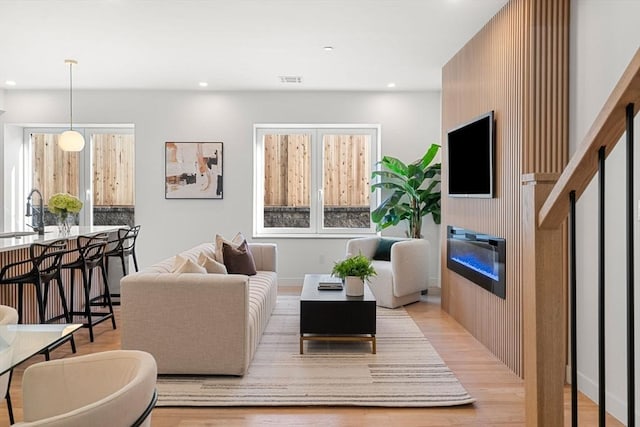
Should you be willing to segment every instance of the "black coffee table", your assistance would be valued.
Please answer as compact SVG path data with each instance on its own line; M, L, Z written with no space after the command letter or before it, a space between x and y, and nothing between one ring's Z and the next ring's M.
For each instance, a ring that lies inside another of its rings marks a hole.
M359 297L346 296L345 290L318 290L318 283L324 275L316 274L307 274L304 279L300 302L300 354L303 354L303 345L305 340L328 341L367 341L372 343L372 353L376 354L376 301L368 286L364 287L364 295Z

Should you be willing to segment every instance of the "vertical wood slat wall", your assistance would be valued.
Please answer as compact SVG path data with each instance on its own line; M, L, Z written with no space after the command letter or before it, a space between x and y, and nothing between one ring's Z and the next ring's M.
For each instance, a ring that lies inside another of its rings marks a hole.
M512 0L443 67L442 98L443 159L447 158L447 130L493 109L496 122L495 195L494 199L464 199L447 197L447 163L443 160L442 200L443 222L441 243L442 275L442 308L448 312L518 375L523 376L523 261L521 212L522 198L521 178L524 173L560 172L566 163L568 150L567 130L568 52L568 0ZM446 225L453 225L506 238L506 300L501 299L446 268Z

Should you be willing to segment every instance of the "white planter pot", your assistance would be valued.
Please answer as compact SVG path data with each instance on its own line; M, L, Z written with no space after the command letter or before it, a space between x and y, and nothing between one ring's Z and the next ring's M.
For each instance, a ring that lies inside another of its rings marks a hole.
M345 278L345 291L347 296L364 296L364 281L358 277L353 276L349 276Z

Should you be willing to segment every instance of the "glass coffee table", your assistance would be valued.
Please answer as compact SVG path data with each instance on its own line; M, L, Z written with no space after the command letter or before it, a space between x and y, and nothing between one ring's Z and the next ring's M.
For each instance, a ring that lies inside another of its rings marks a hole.
M300 354L304 353L304 341L312 340L319 341L371 341L372 353L376 354L376 301L368 286L364 286L364 295L359 297L347 296L344 289L338 290L318 290L318 283L327 275L317 274L306 274L304 280L300 300Z
M39 353L48 348L53 347L69 339L72 334L77 330L82 327L82 324L16 324L14 325L0 325L0 375L6 373L31 357Z

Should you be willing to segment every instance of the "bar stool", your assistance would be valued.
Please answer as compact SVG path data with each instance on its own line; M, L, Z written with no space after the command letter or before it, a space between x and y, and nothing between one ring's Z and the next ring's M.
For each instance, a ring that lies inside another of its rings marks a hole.
M128 274L128 270L126 260L127 256L131 255L133 259L136 273L138 270L138 264L135 250L136 240L141 227L139 224L131 227L118 229L117 234L117 239L109 241L109 244L105 253L106 263L106 268L108 269L110 258L116 257L120 259L122 270L122 275L124 276ZM112 295L115 297L120 297L120 293ZM115 305L119 305L119 302L114 302Z
M104 255L107 259L107 267L109 262L109 258L116 257L120 258L123 272L123 276L127 274L127 269L125 263L125 258L130 255L133 257L134 264L136 272L138 271L138 266L135 248L136 240L141 227L139 224L131 227L118 229L117 234L117 239L115 240L109 241L110 246Z
M24 286L30 284L35 285L39 323L49 323L61 319L70 322L70 317L60 274L60 269L62 258L66 251L66 240L61 239L46 244L34 243L30 245L30 259L19 261L5 265L0 271L0 284L18 284L18 301L17 305L18 317L18 323L23 323L23 312ZM56 280L58 287L63 313L48 319L45 316L50 284L51 280Z
M49 323L60 320L70 323L71 319L61 278L60 269L63 256L66 252L67 240L61 239L46 244L34 243L30 245L30 259L19 261L5 265L0 271L0 284L14 284L18 286L18 300L17 304L18 322L23 324L24 286L30 284L34 285L37 303L39 323ZM63 314L56 315L50 318L46 319L46 311L49 295L49 286L52 280L56 281ZM76 353L75 341L72 334L68 338L42 351L47 361L51 358L49 352L69 340L73 353Z
M86 320L82 326L89 329L90 342L94 341L93 326L111 318L113 329L117 329L109 290L105 262L105 251L108 241L108 236L105 232L90 236L77 236L75 249L68 252L76 254L76 258L70 262L62 264L61 269L70 270L71 281L70 286L70 316L83 316ZM81 272L83 282L84 310L76 310L74 303L76 269ZM93 272L97 267L101 272L103 284L103 292L96 298L91 298L91 290L93 283ZM106 306L109 311L93 311L92 307L97 305ZM99 304L93 301L99 297L103 302Z

